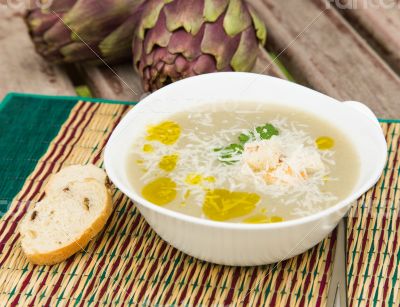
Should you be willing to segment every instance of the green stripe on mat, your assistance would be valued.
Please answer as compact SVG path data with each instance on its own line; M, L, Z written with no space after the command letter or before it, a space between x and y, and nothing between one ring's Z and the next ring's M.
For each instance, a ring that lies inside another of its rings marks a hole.
M62 125L68 117L71 110L78 101L82 100L97 103L126 104L130 105L136 103L98 99L93 99L78 97L47 96L15 93L9 93L0 104L0 216L1 218L7 210L12 200L22 187L26 179L34 169L38 161L46 151L51 142L58 133Z
M44 95L25 93L8 93L3 100L4 103L17 97L23 99L21 98L26 98L31 100L34 99L38 99L56 101L73 101L77 102L78 101L93 102L113 104L130 105L134 105L138 103L136 102L123 101L106 99L96 98L92 98L73 96L56 96ZM0 102L0 109L1 111L1 106L2 104Z

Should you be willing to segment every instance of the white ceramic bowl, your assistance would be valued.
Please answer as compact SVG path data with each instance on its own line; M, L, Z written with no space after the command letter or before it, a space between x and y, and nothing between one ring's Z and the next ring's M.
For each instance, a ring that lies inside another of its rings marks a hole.
M127 114L112 134L105 151L105 167L112 182L135 202L139 210L149 224L162 238L181 251L200 259L220 264L233 265L257 265L277 262L302 253L322 240L330 233L349 209L352 203L376 183L382 172L386 161L387 147L382 131L373 113L363 104L356 102L341 102L320 93L296 84L272 77L247 73L213 73L186 79L172 84L150 95L144 99ZM306 217L274 224L239 224L210 221L184 215L150 203L132 188L128 180L126 162L128 153L135 138L144 133L147 125L161 121L173 113L198 105L214 103L226 103L230 101L256 102L262 104L278 104L295 107L317 115L346 133L357 150L361 164L361 169L358 181L351 194L346 199L327 209Z

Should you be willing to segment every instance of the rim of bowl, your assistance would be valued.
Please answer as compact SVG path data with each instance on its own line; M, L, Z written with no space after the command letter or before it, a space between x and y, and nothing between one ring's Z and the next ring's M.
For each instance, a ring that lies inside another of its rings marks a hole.
M113 132L105 148L104 161L105 168L108 175L112 182L126 195L135 203L138 202L151 210L156 211L164 215L183 221L215 228L251 230L258 230L278 228L282 228L299 225L318 220L326 216L347 206L355 201L375 185L381 176L387 161L387 145L383 133L380 145L382 148L382 154L379 161L377 161L374 174L359 188L344 199L337 203L329 207L306 216L276 223L253 224L228 222L218 221L214 221L188 215L178 212L153 204L142 197L132 188L130 188L120 183L113 171L108 153L115 137ZM209 75L233 75L248 75L254 77L258 77L275 79L285 83L290 83L291 86L300 87L331 99L331 103L342 103L331 97L309 88L281 79L274 77L252 73L236 72L217 72L188 78L175 82L157 91L162 91L162 90L195 78L203 78ZM367 121L371 126L376 124L370 118L362 114ZM152 96L150 95L138 103L143 103ZM123 123L123 119L121 122L114 130L115 131Z

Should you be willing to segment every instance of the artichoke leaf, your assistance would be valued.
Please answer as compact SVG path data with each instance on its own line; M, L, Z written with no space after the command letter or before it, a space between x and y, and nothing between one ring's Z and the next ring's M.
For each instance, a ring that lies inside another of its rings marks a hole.
M144 0L105 0L101 1L95 0L78 0L74 6L63 16L63 23L65 23L71 31L76 33L75 38L79 37L81 40L88 41L100 40L109 33L114 30L113 27L116 20L123 20L129 17L131 13L131 7L136 7L135 3L141 2Z
M221 15L226 9L226 8L228 4L229 0L205 0L205 3L203 15L206 22L215 22Z
M60 23L56 23L53 27L48 30L43 36L43 38L47 43L53 47L58 46L62 46L66 44L70 43L71 32L70 31L64 24Z
M156 24L153 28L149 29L146 35L144 42L144 50L146 54L148 54L152 51L154 46L159 46L164 47L168 46L172 33L167 30L166 25L166 20L165 16L163 12L161 12L158 19Z
M32 32L36 35L44 35L45 32L56 23L59 19L56 14L43 14L42 12L38 11L33 13L29 16L28 25L29 27L31 32Z
M223 70L228 68L230 64L230 61L235 53L240 41L240 34L233 37L228 36L221 25L221 18L216 22L207 24L205 27L205 31L201 46L202 52L210 54L214 56L216 60L218 70Z
M170 53L177 54L179 53L184 55L184 56L188 61L192 61L197 58L202 54L199 47L202 41L204 33L204 25L198 34L194 36L187 32L183 29L179 29L174 32L171 37L169 42L168 49Z
M216 64L214 59L211 55L205 54L203 54L197 59L193 67L193 71L197 74L202 74L214 72L216 69Z
M159 17L161 11L166 3L172 2L174 0L147 0L146 4L142 13L142 17L141 24L139 27L138 33L137 35L143 40L145 35L145 31L148 29L153 28L156 24Z
M224 28L227 34L232 37L242 32L246 29L252 25L252 21L247 9L242 0L230 0L230 1L223 23Z
M133 44L132 48L133 54L133 61L135 65L137 71L138 68L137 65L142 55L142 39L141 39L137 36L135 36L133 40Z
M63 56L64 57L64 61L68 63L71 63L77 60L80 61L87 61L85 60L95 61L99 59L93 59L93 47L88 48L88 47L85 43L81 42L74 42L72 43L67 45L59 49L59 51Z
M254 26L256 30L257 37L263 46L265 45L267 37L267 30L264 23L263 22L251 6L249 6L249 11L253 21Z
M46 8L41 10L48 14L48 13L55 12L59 14L65 13L69 11L72 6L78 1L76 0L71 0L55 1L51 1L51 3L48 2L51 0L40 0L39 3L43 5L40 6ZM47 5L51 4L50 5L50 6Z
M110 34L98 45L102 55L106 57L113 56L117 53L117 57L124 55L131 44L130 38L136 27L137 23L135 23L135 17L137 16L132 16L114 31Z
M144 0L53 0L37 0L46 6L32 8L28 10L25 19L30 31L32 39L39 54L51 62L98 62L100 56L104 57L107 61L118 62L131 56L132 42L138 18L132 16L141 14Z
M143 80L143 86L146 91L152 91L177 80L199 74L217 71L249 71L254 65L259 49L260 40L257 35L262 36L262 27L257 30L255 26L258 19L254 21L250 13L248 4L242 0L176 0L172 1L148 0L142 11L143 20L134 41L133 48L134 63Z
M255 32L253 28L249 28L242 33L240 42L238 47L230 63L232 67L235 71L250 71L254 66L257 57L257 53L253 52L252 51L257 49L257 45L258 46Z
M191 35L196 35L199 31L204 21L203 18L204 1L194 0L176 0L171 3L165 6L164 12L166 16L166 22L168 30L172 32L180 28L184 28L187 32L193 34Z

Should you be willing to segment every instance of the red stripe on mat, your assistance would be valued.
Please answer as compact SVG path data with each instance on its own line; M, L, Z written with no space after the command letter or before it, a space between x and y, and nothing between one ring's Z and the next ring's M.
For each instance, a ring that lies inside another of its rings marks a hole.
M386 223L388 218L387 217L389 208L390 194L389 192L393 185L394 177L395 173L397 169L397 163L398 161L397 156L398 156L400 144L398 144L399 146L396 147L396 150L394 156L395 157L391 173L389 179L389 183L387 188L388 192L385 199L384 214L382 222L382 227L381 225L380 229L385 229ZM373 274L371 275L375 276L377 272L381 255L382 254L378 251L381 251L383 243L384 243L384 236L385 232L381 230L379 238L378 243L377 253L375 261L373 265ZM368 298L371 298L373 289L375 285L375 281L372 277L369 287L368 292ZM386 295L386 293L383 294Z
M16 229L18 225L18 223L12 223L8 231L3 238L0 245L0 255L1 255L5 246L8 241L12 236L15 232ZM9 248L5 257L3 255L2 258L2 262L0 263L0 267L2 267L2 266L7 259L11 252L12 248ZM26 212L28 205L29 207L30 202L26 202L26 204L23 204L26 206L23 211L24 212ZM15 238L13 242L10 246L14 246L16 240Z
M10 221L13 216L18 212L19 208L19 206L14 206L14 208L12 212L3 220L3 226L0 230L0 235L2 238L1 242L3 242L4 234L5 227L6 227L8 223L6 222ZM41 173L40 172L36 172L35 176L33 177L29 183L28 188L27 186L26 191L29 191L32 187L32 185L37 178ZM67 129L65 129L63 134L61 135L61 139L60 139L53 145L58 145L63 139L65 137L65 133ZM16 222L18 222L21 218L21 214L17 217ZM23 196L28 192L26 192L18 199L21 199L17 201L23 200ZM47 162L51 155L50 155L42 162ZM52 154L54 151L57 147L58 146L53 146L52 150ZM25 205L25 207L23 213L25 213L28 206ZM0 254L2 253L3 247L0 247ZM75 121L76 117L76 113L72 120ZM7 238L9 238L9 232L6 233ZM70 125L74 122L72 122L65 128L70 127Z
M121 276L121 280L123 280L127 273L131 268L132 264L134 260L134 257L130 257L130 258L127 265L126 265L124 270ZM141 215L137 213L136 216L135 220L133 221L130 233L133 233L133 231L139 224L141 220ZM143 241L144 237L145 236L141 236L138 241L136 245L135 243L134 250L132 251L132 255L135 255L139 249ZM113 301L117 294L117 291L114 291L111 301ZM131 240L130 236L127 236L127 238L126 242L128 242Z
M189 282L187 282L178 300L178 306L181 305L182 305L183 301L185 298L188 290L189 284ZM189 274L188 281L192 279L196 270L196 265L193 265ZM219 280L218 278L218 284L219 282L220 278Z
M26 212L30 204L30 202L23 203L25 202L21 201L18 201L18 203L22 203L24 207L23 208L22 212L18 215L15 221L7 232L4 234L1 242L7 242L7 241L15 232L17 225L18 222ZM22 290L17 294L16 299L10 304L14 305L18 303ZM31 186L40 173L39 171L33 178L33 179L30 183L29 188L30 190ZM23 289L29 284L29 280L27 282L25 278L22 284ZM2 265L10 254L11 250L10 248L7 254L3 259L2 263ZM4 224L4 228L7 224L6 221L8 221L13 215L10 214L6 219ZM0 250L0 254L1 254L5 245L1 244ZM18 211L18 207L16 204L14 212L12 213L16 213ZM19 236L17 235L13 242L14 245ZM31 273L27 275L27 278L31 279L30 278L32 274ZM73 119L73 123L74 122L76 118L74 115ZM3 227L2 230L0 233L3 233ZM55 149L56 145L52 148ZM61 137L64 138L64 135ZM66 126L69 127L70 125ZM45 160L46 161L49 157ZM57 144L59 143L58 141ZM22 199L24 198L19 198Z
M232 303L235 287L240 276L240 267L236 267L234 270L234 274L233 275L232 280L229 291L224 303L225 306L229 305Z
M71 146L73 147L79 140L82 136L84 132L86 127L87 127L91 120L94 116L98 108L100 108L100 104L96 104L90 103L90 105L96 105L96 108L89 119L88 123L84 126L82 128L81 134L78 138L78 140ZM63 274L61 274L59 279L57 280L57 284L62 282L63 275L66 271L69 268L65 267L63 271ZM50 304L50 301L55 292L54 293L54 288L53 291L48 300L46 303ZM95 246L94 251L96 251L100 244L100 241L98 241ZM106 143L104 143L100 150L100 152L102 152L104 148ZM63 161L60 165L62 166L63 162L67 159L72 150L71 151L68 155ZM121 119L123 115L123 113L121 113L117 120ZM92 280L95 280L98 274L95 274ZM71 299L76 290L76 287L72 294L71 295ZM108 221L106 227L105 227L106 229L110 221ZM82 273L81 277L79 278L79 282L81 278L84 273ZM92 258L90 258L89 265L91 262ZM86 268L90 267L86 264ZM124 196L121 196L121 200L122 198Z
M398 236L399 232L397 231L395 231L395 237L393 243L393 247L392 252L393 250L393 255L391 255L389 264L387 274L388 277L391 276L395 266L394 267L394 262L396 255L394 254L397 248L398 244ZM384 290L383 294L383 298L382 302L385 302L389 292L389 286L388 284L390 279L386 278L383 288ZM400 216L398 216L396 222L396 229L399 229L400 227ZM394 289L394 287L392 287L392 292Z
M332 253L337 237L337 230L334 230L331 235L331 240L330 238L328 253L325 261L325 265L323 275L322 277L318 295L317 302L316 306L321 306L322 304L322 297L324 290L327 286L328 285L327 281L327 277L331 266L332 264L333 253Z
M206 282L211 272L211 270L212 264L208 263L205 265L207 266L200 284L199 289L196 296L194 300L194 305L197 306L201 298L201 296L205 287Z
M90 257L89 261L87 261L85 268L78 280L77 285L79 284L82 278L88 267L90 267L90 265L93 259L94 258ZM98 248L99 248L101 242L97 240L93 248L93 253L96 253ZM99 153L99 156L103 151L105 147L106 143L106 142L101 146ZM117 119L116 121L119 122L122 118L124 115L124 111L123 111ZM119 204L123 199L124 195L121 195L119 199L118 199L116 203ZM71 299L75 293L77 289L78 288L74 288L73 293L72 291L70 300ZM110 219L105 226L104 229L107 229L110 222ZM93 276L93 281L97 277L98 273ZM126 110L127 109L125 105L123 109L123 110ZM92 163L95 164L95 162L96 161L92 160ZM111 130L109 135L110 135L113 130Z
M243 306L247 306L249 304L249 300L252 288L253 288L253 285L256 279L257 275L258 268L256 267L253 268L253 273L250 280L248 288L249 290L247 291L243 300ZM240 301L239 303L241 303Z
M95 111L100 107L100 104L86 103L89 105L82 118L78 123L78 127L85 121L88 111L94 107L95 108L89 117L82 130L76 141L71 144L72 148L78 143L84 132L84 129L89 125L91 120L94 116ZM57 291L61 284L64 276L73 262L73 256L66 261L66 264L63 270L55 284L49 297L45 305L50 305L51 300L53 296ZM72 149L70 151L64 158L60 164L60 168L62 167L63 163L67 160L71 153ZM67 141L66 145L74 139L70 137ZM64 150L57 155L57 159L63 154ZM46 176L51 175L50 169L46 174ZM22 293L24 289L20 289L19 293ZM41 288L36 292L39 293ZM49 274L50 272L46 273Z
M351 295L348 297L353 298L357 289L359 274L361 270L362 264L363 264L362 261L359 261L357 266L357 270L355 276L354 287L352 287ZM367 240L367 236L365 236L362 238L361 249L359 259L363 259L364 251L365 253L365 248ZM374 188L372 195L371 200L370 198L371 205L372 207L373 201L375 198L375 194L376 190ZM367 218L367 222L365 228L365 229L369 229L371 219L369 218ZM354 227L351 228L354 229Z
M22 196L21 195L20 199L25 199L25 198L31 190L33 185L38 177L42 175L43 169L45 167L46 163L41 163L40 169L38 170L33 178L33 179L29 184ZM85 103L81 103L81 106L80 106L70 122L67 127L65 127L60 139L55 143L55 145L59 145L62 140L66 137L68 131L78 116L78 111L79 111L83 108L84 104ZM86 118L87 113L91 109L93 105L89 105L87 109L83 112L83 115L77 125L80 125ZM49 158L53 158L53 155L58 147L54 145L50 153L51 154L48 154L46 159L43 160L43 162L48 162ZM73 135L72 133L66 141L64 147L72 140ZM52 165L49 169L52 170L55 164L55 161ZM39 188L42 186L43 182L42 182L38 184ZM60 156L60 153L56 156L56 158ZM44 175L48 175L48 171L47 173ZM61 151L62 154L64 152L62 151Z
M165 265L161 271L159 275L162 277L166 276L166 275L168 272L171 265L172 261L168 260L167 261ZM151 296L150 302L153 302L153 300L156 296L158 293L158 289L159 289L161 285L161 281L160 280L157 284L156 289L153 289L152 292L153 292ZM174 248L172 248L171 251L171 253L169 257L171 259L173 259L175 255L176 255L178 251ZM149 282L149 280L147 280L143 288L144 292L145 291L147 290L147 286ZM167 243L166 245L168 245Z
M123 105L121 114L115 122L109 134L105 140L104 141L101 147L104 149L112 133L117 126L120 122L125 114L125 113L129 108L129 106L127 105ZM97 164L97 163L100 159L103 151L102 149L92 160L93 164Z
M299 270L301 263L302 257L297 257L295 258L291 258L293 259L289 261L295 261L295 269L293 270L294 274L291 284L290 291L290 293L293 293L294 287L297 281L298 277ZM290 307L290 299L288 299L285 307Z
M181 262L174 275L174 278L172 282L173 284L177 284L176 283L183 272L183 267L184 269L185 262L188 257L186 254L182 254L180 260ZM172 294L174 287L170 287L167 293L164 298L163 305L165 305L168 303L166 302L172 295Z
M82 297L86 297L92 290L96 281L96 280L100 273L105 267L106 257L101 257L100 262L95 264L95 271L88 286L86 286ZM119 219L119 220L116 226L116 230L114 233L112 238L109 238L108 244L106 248L105 254L108 255L110 252L115 242L115 239L119 234L120 227L124 224L128 215L124 215L123 219ZM95 254L97 250L100 246L101 240L97 240L93 249L93 253ZM91 267L92 261L95 261L94 258L89 256L90 260L86 264L85 268ZM117 201L117 203L121 203L125 195L121 195ZM108 226L111 221L109 220L104 228L104 230L108 229L107 225ZM84 276L84 274L86 270L80 274ZM84 302L82 299L81 306Z
M134 276L133 281L136 280L136 279L138 275L141 271L146 261L146 257L144 256L141 261L136 270L136 274ZM131 295L132 289L134 285L134 282L131 282L123 300L122 304L124 305L126 301ZM157 237L155 236L153 236L152 240L150 243L148 248L147 249L153 245Z
M211 295L209 304L212 305L216 295L217 287L214 287L214 288ZM219 271L216 283L217 286L219 284L222 278L223 274L223 268L221 267ZM183 300L184 299L180 300L179 304L181 304ZM183 298L183 297L184 296L180 297Z
M2 268L2 266L7 259L10 255L11 251L13 251L13 248L11 248L15 245L19 238L19 234L17 235L16 235L14 239L10 245L10 247L7 252L7 253L3 258L3 260L0 264L0 268Z
M288 262L286 261L284 261L277 265L278 266L279 264L281 268L279 271L278 275L276 279L276 282L275 289L279 289L281 284L283 280L283 276L285 269L285 267ZM277 295L277 291L274 291L271 301L271 306L275 306L276 302ZM271 284L272 282L272 277L271 279Z
M357 216L353 216L350 221L350 232L348 235L348 252L350 252L350 248L353 244L353 241L356 245L354 233L355 229L356 231ZM355 280L353 284L352 290L349 296L349 298L354 298L358 283L359 274L361 270L361 265L362 265L361 261L359 261L356 274L352 275L355 276ZM366 239L365 235L362 239L363 240L362 245L361 251L359 259L363 259L364 249L366 242L367 237ZM376 196L375 195L376 190L375 187L372 191L372 197L370 198L371 206L373 205L373 202ZM367 202L366 195L365 193L360 200L365 202L366 203ZM370 218L367 217L367 224L365 229L368 229L369 227L370 222ZM392 124L388 123L387 126L387 131L389 131ZM359 221L359 223L362 223L362 217ZM350 257L348 257L348 262L350 261ZM351 306L354 303L350 302ZM391 157L388 157L388 161L389 159ZM358 214L357 211L356 214ZM346 264L349 265L349 263Z
M119 234L121 229L125 223L129 215L130 214L124 214L124 217L121 219L122 221L117 227L114 234L113 238L109 238L111 242L117 242L115 241L114 241ZM103 297L104 293L105 294L109 284L110 280L111 279L107 278L106 281L100 290L99 289L100 293L99 297ZM124 252L128 245L131 240L130 236L129 235L125 236L127 237L124 241L121 246L121 251ZM117 259L112 266L110 274L111 277L115 272L120 262L120 257L117 257ZM121 285L117 285L117 289L115 289L114 293L116 293L118 288L122 286ZM126 211L129 211L129 207L128 210ZM110 247L109 252L111 249Z
M162 241L161 246L158 253L154 258L155 258L155 260L151 266L149 272L148 277L145 281L145 283L140 292L139 293L138 301L140 302L142 299L147 289L147 286L149 282L149 279L154 276L153 275L156 271L158 263L157 261L160 257L159 253L161 252L161 253L165 251L169 246L168 245L165 241Z
M316 256L318 252L318 248L313 248L310 261L311 267L309 267L309 270L310 274L307 274L307 276L304 282L304 287L302 293L303 294L300 302L300 306L305 306L305 301L307 292L311 284L310 279L313 271L317 262L316 260L317 256Z
M71 293L68 302L72 300L75 293L78 288L78 286L80 283L85 274L85 273L90 266L92 260L93 260L91 256L89 260L85 262L85 267L83 271L81 273L79 277L77 282L76 282L72 292ZM100 246L101 241L99 240L97 240L94 245L93 250L93 254L96 254L97 251ZM111 221L109 220L105 226L104 230L105 229L107 229L109 224ZM115 293L114 294L115 296Z
M24 281L23 281L21 289L19 290L17 295L13 303L18 304L19 299L21 294L29 283L30 276L28 275ZM56 292L57 290L60 286L61 281L59 279L53 289L46 305L48 305L51 298ZM93 104L92 103L84 113L83 112L84 115L80 121L78 123L79 125L83 122L86 117L88 111L92 108ZM63 271L64 275L66 271L72 263L71 259L69 259L66 266ZM45 176L47 176L52 173L51 172L54 166L54 165L46 172ZM76 141L77 142L72 143L72 146L76 144L78 142L83 133L83 130L81 134L81 135L80 135ZM85 127L89 124L90 120L93 116L93 112L91 116L90 116L88 121L84 127ZM67 140L66 144L67 144L72 140L70 136ZM41 171L37 172L34 178L37 178L37 176L42 173L40 172ZM70 153L64 158L63 162L67 159ZM51 156L50 154L44 161L47 161ZM41 170L43 169L44 163L42 163ZM68 128L71 126L72 122L67 126ZM54 146L52 151L53 153L56 146ZM59 157L63 151L63 150L58 154ZM44 183L42 182L37 185L41 185L40 186ZM23 217L20 214L20 216L18 220ZM24 194L24 195L27 194L27 190ZM63 130L66 132L68 129ZM34 270L33 268L31 272L35 271Z

